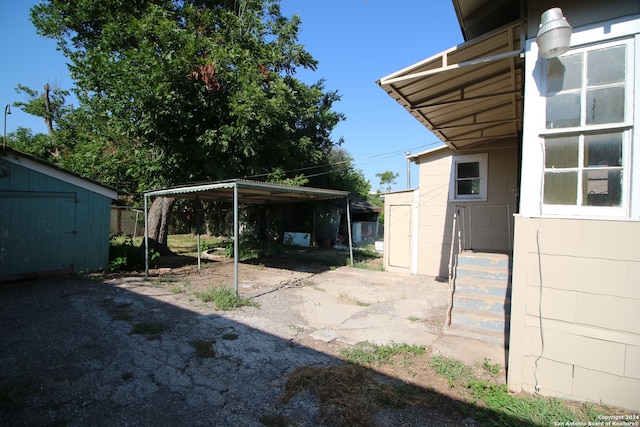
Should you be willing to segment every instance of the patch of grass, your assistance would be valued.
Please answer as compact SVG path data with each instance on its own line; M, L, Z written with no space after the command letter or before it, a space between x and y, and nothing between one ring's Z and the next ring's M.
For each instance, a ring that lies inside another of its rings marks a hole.
M450 387L453 387L458 384L467 384L475 379L474 370L460 361L439 356L433 356L431 362L431 366L435 371L438 374L446 379Z
M377 271L384 271L384 265L381 263L372 263L369 261L362 261L356 262L354 259L354 268L364 269L368 270Z
M489 374L494 377L498 375L500 373L501 369L501 365L498 363L491 363L491 360L487 358L484 358L482 365L481 365L485 372Z
M127 321L131 320L133 311L131 307L132 303L121 303L115 304L111 301L103 301L101 304L110 315L112 320L123 321Z
M194 340L189 343L194 349L197 356L204 358L211 358L215 357L215 350L213 347L215 343L215 340Z
M222 339L229 341L233 341L238 339L239 337L239 335L234 333L228 333L223 335L222 334Z
M288 427L291 425L287 419L287 418L281 415L264 415L259 418L259 422L266 427Z
M131 332L133 334L139 334L147 336L148 339L159 339L161 333L168 329L168 325L158 322L141 322L133 325Z
M394 356L401 355L421 355L425 353L425 348L421 346L394 343L382 346L369 343L361 343L353 347L344 348L341 352L341 356L346 360L352 363L362 365L376 365L389 364Z
M422 319L420 317L414 316L409 316L408 319L409 320L413 322L421 321Z
M222 287L212 286L207 290L200 292L196 292L193 294L204 302L213 302L218 310L230 310L244 306L259 307L258 303L249 299L244 299L236 296L235 291L231 289Z
M584 404L576 406L558 399L525 394L517 396L509 393L506 384L498 384L491 381L479 380L475 377L473 369L460 362L438 356L433 356L431 365L437 373L447 379L450 386L454 387L462 397L469 398L479 407L472 415L485 425L496 426L504 426L516 424L527 426L569 425L569 422L588 424L589 421L594 422L598 421L598 417L606 412L595 409L593 405ZM488 374L497 375L500 370L499 365L491 363L489 359L485 359L481 366Z
M0 404L13 405L17 405L22 400L32 394L35 383L30 379L18 377L14 377L0 386Z
M166 275L156 278L152 283L157 286L168 283L175 283L179 281L180 280L176 277L171 275Z
M170 290L173 294L179 294L187 291L191 288L191 284L188 282L181 282L171 287Z
M371 305L368 303L357 300L350 296L349 293L345 292L340 292L339 297L342 301L364 307Z

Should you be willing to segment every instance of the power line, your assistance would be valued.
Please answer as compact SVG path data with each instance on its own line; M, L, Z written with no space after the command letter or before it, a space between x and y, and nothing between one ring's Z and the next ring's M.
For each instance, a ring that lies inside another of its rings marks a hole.
M355 168L389 158L401 153L403 154L409 151L430 147L442 144L440 141L435 141L424 145L402 149L400 149L393 151L344 161L321 165L294 169L282 171L283 174L293 173L322 168L331 167L331 170L325 172L321 172L314 174L304 176L306 177L314 177L323 175L338 171L332 167L349 163ZM262 174L258 174L246 176L245 178L254 178L267 176L272 173L264 173ZM364 163L357 163L365 160L371 160Z

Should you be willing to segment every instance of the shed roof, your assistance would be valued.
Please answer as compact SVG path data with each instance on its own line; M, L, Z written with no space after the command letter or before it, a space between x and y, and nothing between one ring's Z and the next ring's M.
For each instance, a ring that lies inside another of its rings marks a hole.
M0 158L4 158L8 161L59 180L107 197L113 200L117 199L119 191L116 189L100 182L80 175L38 158L6 146L4 149L0 150Z
M234 187L238 189L238 201L242 203L256 203L260 204L271 203L285 203L301 201L319 200L337 198L346 198L350 192L344 191L323 189L308 187L291 186L238 179L179 186L145 192L144 196L160 196L187 199L195 199L228 202L234 202Z

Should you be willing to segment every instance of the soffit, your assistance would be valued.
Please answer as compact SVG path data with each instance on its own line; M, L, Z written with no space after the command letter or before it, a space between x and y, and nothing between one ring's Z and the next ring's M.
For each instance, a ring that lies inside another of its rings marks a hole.
M521 46L520 21L502 27L484 36L466 42L380 79L378 83L388 94L447 145L455 150L477 143L518 136L522 126L523 94L523 60L520 56Z

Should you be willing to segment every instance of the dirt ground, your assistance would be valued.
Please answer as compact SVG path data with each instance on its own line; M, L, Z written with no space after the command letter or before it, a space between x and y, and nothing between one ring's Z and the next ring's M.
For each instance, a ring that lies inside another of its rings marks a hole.
M296 308L301 304L295 290L311 286L328 271L326 267L310 264L282 264L282 260L241 264L240 296L256 301L260 307L244 307L230 311L217 310L212 303L203 303L194 293L216 286L233 284L233 262L216 257L203 260L200 272L195 265L166 264L152 271L147 281L142 273L64 277L0 284L0 297L3 302L0 314L0 425L48 425L83 426L88 425L298 426L349 425L401 426L436 426L480 425L461 412L457 394L427 366L429 353L408 359L396 360L394 364L367 368L362 371L378 384L411 384L434 395L430 405L384 405L372 403L358 422L333 416L340 411L338 402L327 408L313 387L291 393L290 376L303 368L328 368L346 366L339 353L348 343L315 339ZM438 333L444 313L440 311L422 320L433 333Z

